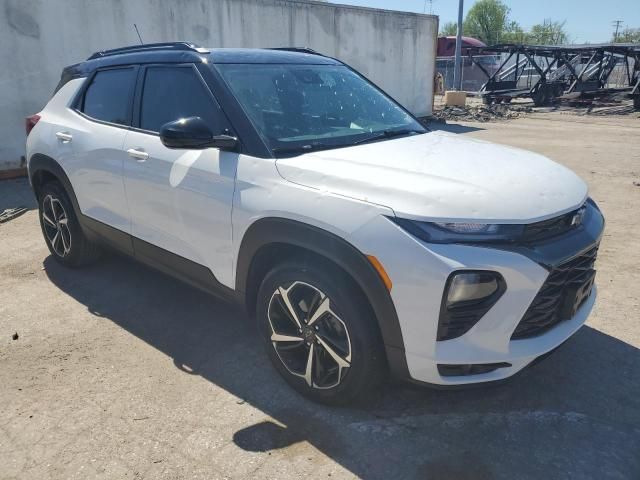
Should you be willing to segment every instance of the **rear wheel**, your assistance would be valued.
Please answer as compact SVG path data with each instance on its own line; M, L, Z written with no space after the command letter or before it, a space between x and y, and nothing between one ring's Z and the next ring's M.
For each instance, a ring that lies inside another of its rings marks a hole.
M269 356L276 369L293 388L312 400L333 405L348 403L361 397L381 380L385 367L383 350L375 320L359 291L345 274L338 269L322 263L314 266L305 266L301 263L289 263L275 268L265 278L258 294L257 317Z
M57 182L48 182L39 190L39 214L41 227L45 241L50 252L57 261L66 266L77 267L92 263L99 257L100 251L96 245L85 237L67 194L63 187Z

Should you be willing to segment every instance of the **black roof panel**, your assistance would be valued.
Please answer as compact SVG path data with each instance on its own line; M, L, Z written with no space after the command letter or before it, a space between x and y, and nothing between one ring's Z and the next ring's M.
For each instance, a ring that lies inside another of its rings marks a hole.
M340 62L332 58L313 53L307 53L301 49L294 50L266 49L225 48L210 48L210 61L216 64L227 63L264 64L302 64L325 65L340 65Z
M301 48L283 49L272 49L220 48L203 49L184 42L175 42L175 44L158 44L148 45L149 48L131 47L97 52L85 61L65 68L62 74L72 77L85 76L99 68L137 64L160 63L196 63L205 62L218 64L286 64L331 65L341 65L338 60L318 54L309 49Z

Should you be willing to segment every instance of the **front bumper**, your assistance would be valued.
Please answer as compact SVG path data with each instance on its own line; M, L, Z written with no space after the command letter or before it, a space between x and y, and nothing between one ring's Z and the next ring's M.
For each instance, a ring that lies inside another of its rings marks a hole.
M467 348L470 342L466 341L456 343L457 339L441 342L433 358L407 353L407 364L412 366L410 372L412 379L422 382L444 386L471 384L502 380L514 375L540 357L560 346L580 328L586 321L595 303L597 296L597 288L593 288L590 296L572 319L562 322L544 334L533 338L518 340L511 340L506 351L497 351L484 348ZM440 375L437 368L437 364L470 364L503 363L510 363L510 367L499 368L491 372L466 376L444 376Z
M569 235L532 247L504 247L451 244L429 244L412 236L393 223L383 218L376 219L357 232L352 240L364 252L375 255L381 262L393 283L391 295L398 317L404 345L403 366L391 365L393 371L414 381L443 386L463 385L501 380L514 375L539 357L558 347L583 325L591 312L597 296L595 287L572 318L561 322L538 336L516 340L510 338L549 275L549 268L561 264L598 244L605 224L596 207L593 215L585 225ZM450 340L437 341L438 318L446 281L451 273L459 270L491 270L501 274L507 285L506 291L487 313L464 335ZM511 365L485 373L456 376L442 376L437 365L472 365L506 363Z

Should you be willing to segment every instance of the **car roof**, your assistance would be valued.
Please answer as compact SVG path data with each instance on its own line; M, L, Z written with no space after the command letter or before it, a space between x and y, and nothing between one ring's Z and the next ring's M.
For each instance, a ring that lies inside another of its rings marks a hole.
M302 64L325 65L339 65L341 62L306 49L293 49L289 50L281 49L217 48L210 48L210 61L215 64L226 64L230 63L251 64Z
M341 64L337 60L323 55L307 47L246 48L204 48L188 42L170 42L136 45L107 50L99 51L90 56L85 63L89 65L140 63L150 63L160 61L172 63L187 60L208 63L212 63L285 64Z
M63 71L62 77L68 79L86 76L101 68L141 64L162 63L172 64L177 63L241 64L291 64L314 65L343 65L340 61L320 54L308 48L291 47L269 48L203 48L187 42L172 42L169 43L144 44L96 52L85 61L66 67Z

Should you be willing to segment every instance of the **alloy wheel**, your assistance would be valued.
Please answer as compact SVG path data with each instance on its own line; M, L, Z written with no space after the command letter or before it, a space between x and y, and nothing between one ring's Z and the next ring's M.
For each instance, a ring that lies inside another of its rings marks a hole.
M51 195L48 195L44 198L41 212L42 220L46 237L54 252L59 256L63 258L68 255L71 249L71 234L68 224L68 216L60 200Z
M330 298L317 288L307 283L296 281L286 287L280 285L272 294L268 308L268 317L270 328L270 340L281 362L291 374L303 378L308 386L317 389L328 389L338 386L348 372L352 362L351 353L351 343L347 326L333 310Z

